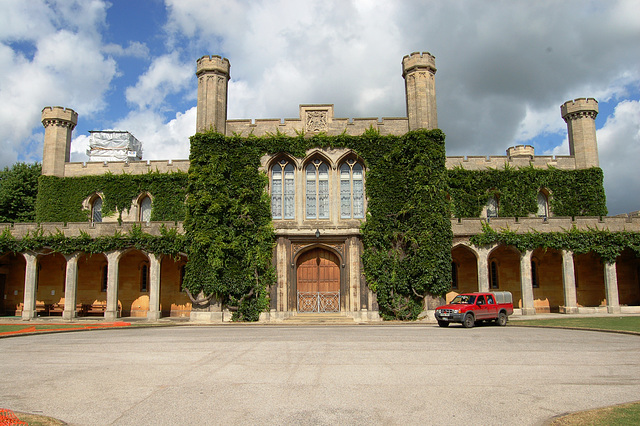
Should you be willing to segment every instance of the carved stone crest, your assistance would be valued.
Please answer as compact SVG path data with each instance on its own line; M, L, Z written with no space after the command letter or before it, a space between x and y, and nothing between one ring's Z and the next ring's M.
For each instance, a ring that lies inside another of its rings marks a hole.
M327 110L317 110L315 111L307 111L306 130L312 132L319 132L327 130Z

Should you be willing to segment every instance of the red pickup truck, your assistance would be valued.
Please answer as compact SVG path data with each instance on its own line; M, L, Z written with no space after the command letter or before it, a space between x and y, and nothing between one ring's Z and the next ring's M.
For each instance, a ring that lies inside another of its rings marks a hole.
M469 328L473 327L476 321L495 321L498 325L502 326L506 325L508 318L513 312L512 296L510 292L483 292L465 293L457 295L449 304L437 307L435 313L436 319L440 327L446 327L452 322L462 323L464 327Z

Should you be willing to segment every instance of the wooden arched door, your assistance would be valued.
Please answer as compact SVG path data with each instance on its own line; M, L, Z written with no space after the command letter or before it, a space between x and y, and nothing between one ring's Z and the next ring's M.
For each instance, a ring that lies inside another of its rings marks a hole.
M297 300L298 312L340 312L340 276L339 259L335 254L327 250L321 248L317 248L307 252L300 256L297 262Z

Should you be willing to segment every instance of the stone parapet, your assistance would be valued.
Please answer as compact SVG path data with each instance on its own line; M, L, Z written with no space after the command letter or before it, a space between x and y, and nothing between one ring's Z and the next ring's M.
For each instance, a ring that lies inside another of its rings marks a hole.
M375 129L382 135L402 135L408 132L408 118L355 118L351 119L347 118L333 118L329 124L328 122L321 132L327 135L335 136L345 134L353 136L359 136L371 128ZM245 137L250 135L259 136L280 133L290 136L295 136L301 133L308 134L321 133L319 132L305 131L305 126L302 119L288 118L290 119L260 119L252 120L248 119L232 120L228 120L226 124L226 135L231 136L237 134Z
M448 156L446 159L446 165L447 169L452 169L456 167L461 167L467 170L485 170L491 168L500 169L506 166L513 167L529 167L530 165L536 168L545 168L552 167L563 170L576 170L576 164L574 156L478 156Z
M156 236L161 236L161 228L172 229L176 229L179 234L184 234L183 222L163 221L145 223L135 222L124 222L120 224L116 222L100 223L76 222L65 223L61 222L49 222L40 224L34 223L22 223L10 224L6 223L0 224L0 232L8 229L15 238L21 238L41 231L46 235L53 235L61 232L67 237L79 237L83 232L94 238L105 236L112 236L117 232L124 234L129 233L134 226L140 226L145 233Z
M92 175L100 175L108 173L117 174L130 174L135 175L153 172L167 173L179 171L184 172L188 172L190 160L149 160L137 162L95 162L73 163L65 163L64 177L74 177Z
M483 218L473 218L451 219L451 224L454 237L465 237L482 233L483 224L489 223L492 229L497 230L507 229L518 234L522 234L530 232L563 232L574 228L585 231L590 229L605 230L614 232L625 231L640 232L640 217L586 217L558 217L540 218L536 217L516 218L511 217L499 218L493 218L488 222Z

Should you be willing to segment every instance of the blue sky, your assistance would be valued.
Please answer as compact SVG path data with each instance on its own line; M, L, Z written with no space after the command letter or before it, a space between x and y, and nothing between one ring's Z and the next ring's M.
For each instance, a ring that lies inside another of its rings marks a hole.
M601 109L596 121L601 165L604 173L610 215L640 210L640 177L635 168L640 151L640 3L636 0L577 0L525 2L501 0L400 1L378 0L135 0L0 0L0 113L1 167L19 161L41 161L43 131L39 114L44 106L59 105L75 109L80 116L72 141L72 161L85 161L89 130L115 129L131 131L143 144L143 159L179 159L188 157L188 137L195 132L196 79L195 60L204 54L218 54L231 60L228 118L297 118L299 103L334 103L337 117L394 117L406 115L401 65L402 56L415 51L428 51L436 56L436 82L439 125L447 135L448 155L502 155L510 145L533 144L537 154L567 155L566 126L559 113L561 103L579 97L595 97Z

